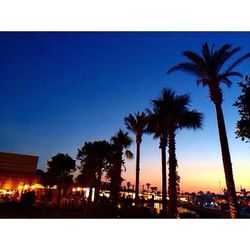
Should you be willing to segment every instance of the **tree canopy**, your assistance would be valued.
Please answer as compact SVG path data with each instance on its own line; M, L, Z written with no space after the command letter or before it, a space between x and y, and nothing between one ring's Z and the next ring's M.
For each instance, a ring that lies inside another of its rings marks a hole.
M48 170L47 173L50 177L50 179L51 183L58 184L66 181L72 173L76 170L75 165L75 160L74 160L67 154L58 153L58 154L54 156L47 162L48 166Z
M240 120L237 121L236 126L236 132L237 137L242 139L242 141L250 142L250 76L246 76L245 80L247 81L245 82L240 82L238 83L240 88L241 88L242 94L238 97L236 102L233 104L238 108L238 112L240 116Z

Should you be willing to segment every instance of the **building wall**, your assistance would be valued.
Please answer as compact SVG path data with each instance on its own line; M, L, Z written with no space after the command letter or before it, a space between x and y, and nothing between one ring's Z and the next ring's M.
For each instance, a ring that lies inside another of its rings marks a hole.
M37 156L29 155L25 155L12 153L0 152L0 189L11 190L17 190L18 186L22 186L27 185L31 186L36 183L39 179L39 178L36 174L37 165L38 161L38 157Z
M21 173L34 174L36 171L38 160L38 156L29 155L25 155L12 153L0 152L0 174L1 172L14 173Z

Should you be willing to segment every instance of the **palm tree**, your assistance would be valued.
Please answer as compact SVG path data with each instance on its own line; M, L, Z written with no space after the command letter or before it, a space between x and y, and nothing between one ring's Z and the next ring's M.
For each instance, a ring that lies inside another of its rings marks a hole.
M168 136L169 160L169 211L170 217L176 217L177 213L177 189L176 191L177 183L177 167L176 150L175 146L176 144L175 139L176 133L180 130L184 128L191 129L196 129L201 127L202 114L195 110L191 110L188 108L190 101L189 95L176 95L175 92L169 89L163 89L159 98L153 101L155 107L159 109L164 111L166 122L165 124Z
M147 189L148 193L149 191L149 189L151 185L150 183L146 183Z
M140 162L140 145L142 141L142 134L146 132L147 122L147 117L145 113L143 112L137 112L134 116L130 114L124 119L127 129L131 131L135 134L136 138L136 173L135 192L135 196L136 204L138 204L139 196L139 182Z
M168 73L179 70L195 75L197 78L197 84L202 84L208 87L210 98L214 104L216 112L218 129L223 162L226 182L228 193L228 199L230 211L230 217L234 218L238 216L238 206L233 175L232 165L231 160L226 130L223 113L221 105L223 100L222 91L220 84L224 83L229 87L232 83L229 77L236 76L242 77L242 74L234 70L237 65L250 56L250 52L240 57L224 69L223 67L228 60L237 52L240 50L240 47L232 48L232 46L228 44L224 44L218 49L214 51L214 44L209 48L208 44L204 43L202 46L200 55L191 51L184 51L183 54L188 60L173 67L168 70Z
M110 167L108 171L108 176L111 180L110 187L110 196L112 200L114 206L117 207L121 185L123 178L121 177L122 167L126 165L125 164L124 156L129 159L133 159L133 155L132 152L128 150L128 149L132 143L132 139L129 137L127 132L124 132L120 129L111 139L111 141L113 148Z
M151 192L154 193L158 192L157 191L157 187L149 187L151 188Z
M175 146L176 144L175 139L176 133L180 130L184 128L191 129L196 129L201 127L202 114L194 110L189 110L190 99L187 94L183 95L176 95L175 92L169 89L162 89L161 96L157 99L152 101L154 106L154 110L159 111L165 116L165 121L164 125L168 135L169 159L169 213L170 217L176 217L177 215L177 167L176 150Z
M127 182L126 185L127 183L127 190L129 191L131 184L131 182Z
M153 111L152 111L148 109L146 110L148 115L148 122L147 133L152 134L154 135L154 139L158 138L160 139L159 148L161 149L162 167L162 213L165 217L167 210L167 181L166 154L166 150L168 138L168 136L166 128L166 119L165 112L155 105L153 105Z

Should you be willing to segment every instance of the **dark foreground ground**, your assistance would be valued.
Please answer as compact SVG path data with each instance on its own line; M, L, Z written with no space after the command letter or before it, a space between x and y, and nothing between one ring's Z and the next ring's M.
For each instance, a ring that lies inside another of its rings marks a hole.
M135 207L119 209L114 209L111 207L89 206L85 208L61 208L59 209L55 207L48 207L36 206L30 207L24 205L20 203L8 202L10 203L6 203L0 204L0 218L159 218L162 216L150 212L150 209L146 208L135 208Z
M147 207L142 207L138 208L134 207L130 207L119 209L115 209L110 206L103 206L97 205L93 206L87 206L84 208L62 208L39 206L28 206L23 204L19 202L8 202L0 204L0 218L79 218L143 218L166 218L166 216L159 214ZM179 212L179 218L227 218L229 217L227 213L220 213L202 209L194 211L184 212ZM248 218L245 216L240 216L243 218Z

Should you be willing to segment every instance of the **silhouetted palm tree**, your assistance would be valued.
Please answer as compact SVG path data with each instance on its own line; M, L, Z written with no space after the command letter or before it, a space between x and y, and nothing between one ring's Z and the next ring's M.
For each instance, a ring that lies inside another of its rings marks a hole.
M132 139L129 137L127 132L123 132L121 129L111 138L112 147L113 147L110 167L108 171L108 176L111 180L110 187L110 196L113 203L115 207L117 206L119 198L120 191L122 180L123 180L121 176L122 168L125 164L125 161L124 156L129 159L133 159L133 156L132 152L128 150L128 149L132 143Z
M225 175L228 192L228 198L231 218L234 218L238 216L238 206L233 175L232 166L226 131L223 113L221 105L223 100L222 91L220 84L224 83L228 86L230 86L232 82L229 78L232 76L238 76L242 77L242 74L234 70L237 65L250 56L250 53L245 54L230 64L227 68L223 69L225 64L234 54L240 50L240 47L232 48L232 46L228 44L224 44L218 49L214 51L214 43L209 49L208 43L203 43L201 50L201 55L195 53L191 51L184 51L183 54L189 61L181 63L169 69L168 73L179 70L189 73L197 76L197 83L208 87L210 98L213 102L215 106L221 149Z
M151 192L152 192L156 193L157 191L157 187L149 187L151 188Z
M166 149L167 145L168 137L166 126L166 116L164 110L162 110L153 104L153 111L147 109L148 117L148 123L147 132L153 135L155 139L158 138L160 139L159 148L161 149L162 167L162 209L163 215L166 215L167 209L167 182L166 153Z
M126 185L127 183L127 190L129 191L131 184L131 182L127 182Z
M177 172L176 170L177 166L177 162L175 148L175 136L178 130L185 128L192 129L200 128L201 126L202 115L195 110L189 110L188 106L190 102L189 95L176 95L175 92L169 89L163 89L159 98L155 100L152 100L154 113L150 113L153 120L151 121L162 122L156 127L161 127L161 130L156 130L156 137L161 131L166 133L168 137L169 157L169 213L170 217L176 217L177 213ZM164 161L164 167L166 166ZM165 196L164 199L165 202Z
M176 171L177 166L176 151L175 145L176 145L175 139L176 133L180 130L184 128L191 129L196 129L201 127L202 114L194 110L189 110L190 99L188 95L176 95L175 92L169 89L162 89L161 96L157 99L152 101L153 103L154 110L164 115L165 119L164 125L168 135L169 157L169 213L170 217L177 217L177 169Z
M149 191L149 189L151 185L150 183L146 183L147 189L148 193Z
M142 141L142 137L143 133L145 133L147 125L147 117L144 112L137 112L134 116L130 114L124 119L127 129L131 131L135 134L136 138L136 175L135 190L135 194L136 204L138 203L139 193L139 182L140 162L140 145Z

